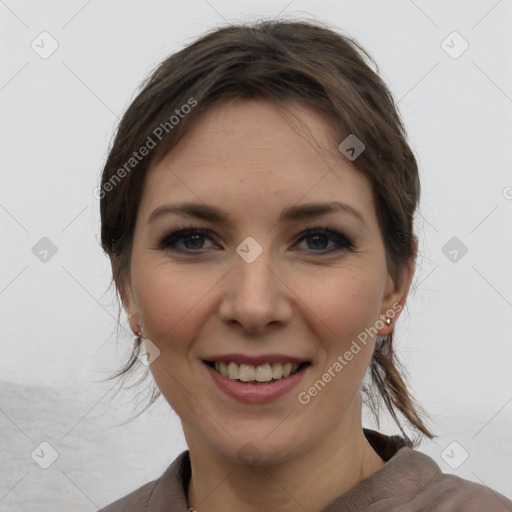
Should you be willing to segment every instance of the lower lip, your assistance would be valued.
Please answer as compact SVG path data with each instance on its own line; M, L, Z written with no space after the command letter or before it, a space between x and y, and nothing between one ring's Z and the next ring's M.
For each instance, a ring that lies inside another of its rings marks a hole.
M268 384L252 384L243 382L225 377L220 373L205 363L203 363L209 371L214 381L221 390L229 396L241 402L250 403L266 403L278 399L290 391L297 386L304 376L310 365L306 366L299 371L292 375L275 381Z

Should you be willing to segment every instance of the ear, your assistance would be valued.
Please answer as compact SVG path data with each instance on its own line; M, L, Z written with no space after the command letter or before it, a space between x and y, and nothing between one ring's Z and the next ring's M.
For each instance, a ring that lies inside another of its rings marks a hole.
M407 296L413 279L416 263L417 250L418 248L416 239L413 240L413 250L407 264L401 271L398 281L395 282L392 277L388 275L385 292L380 313L380 319L385 323L386 317L391 319L391 325L386 324L378 332L380 336L386 336L392 333L397 320L404 307Z
M136 336L142 328L141 321L141 316L138 307L130 276L128 275L118 283L116 283L124 308L128 315L128 320L132 331ZM112 274L116 276L116 267L115 262L111 262Z

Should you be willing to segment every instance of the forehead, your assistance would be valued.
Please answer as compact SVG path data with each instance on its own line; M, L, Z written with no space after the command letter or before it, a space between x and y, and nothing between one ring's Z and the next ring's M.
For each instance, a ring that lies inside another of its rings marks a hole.
M338 152L339 138L327 118L307 106L295 104L285 109L263 100L238 100L219 104L208 109L198 118L178 144L161 160L150 166L141 208L146 208L174 200L198 200L223 207L230 205L244 207L246 211L257 211L275 204L295 204L303 202L343 200L360 209L373 209L373 203L370 184L356 167Z
M337 147L333 127L326 118L307 106L290 102L286 107L264 100L249 100L239 99L225 102L211 106L199 116L186 135L168 155L167 162L177 163L181 156L185 156L189 165L204 164L211 156L215 156L216 160L228 164L234 163L238 164L250 157L249 165L239 165L240 171L249 170L260 163L264 169L270 170L276 167L288 167L290 162L302 161L303 165L318 168L320 164L327 165L318 152L331 153L329 158L333 158L333 148Z

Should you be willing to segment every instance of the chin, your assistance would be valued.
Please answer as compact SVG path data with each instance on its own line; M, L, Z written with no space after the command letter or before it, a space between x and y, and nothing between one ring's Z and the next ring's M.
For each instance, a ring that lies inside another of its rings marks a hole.
M297 455L298 443L298 437L296 433L279 434L275 433L263 434L261 429L258 434L252 435L246 432L233 438L224 438L222 442L214 446L213 442L210 446L222 456L228 458L241 465L249 467L271 465L285 461ZM272 433L272 428L267 430Z

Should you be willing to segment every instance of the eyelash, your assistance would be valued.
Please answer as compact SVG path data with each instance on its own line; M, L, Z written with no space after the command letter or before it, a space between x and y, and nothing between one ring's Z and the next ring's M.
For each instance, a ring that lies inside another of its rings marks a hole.
M184 225L177 228L170 233L164 236L159 242L158 249L164 251L172 250L184 254L202 254L201 250L184 250L176 249L175 246L179 241L188 236L194 235L198 235L212 239L212 232L208 229L201 228L191 225ZM350 240L344 235L331 230L326 227L316 226L307 226L305 231L301 233L296 243L299 243L305 239L319 235L324 236L331 240L337 240L338 249L312 251L320 255L328 254L345 250L354 251L354 248Z

